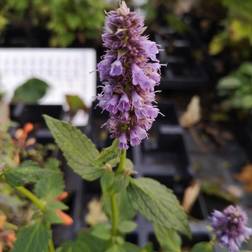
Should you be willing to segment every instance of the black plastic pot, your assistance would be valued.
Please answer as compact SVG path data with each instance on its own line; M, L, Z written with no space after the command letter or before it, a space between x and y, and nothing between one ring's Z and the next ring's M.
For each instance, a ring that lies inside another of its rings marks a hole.
M167 60L167 67L163 68L162 70L163 74L163 78L161 80L161 90L199 90L206 89L209 85L209 80L208 76L206 72L202 66L194 62L190 62L184 61L180 59L172 59L171 61Z
M10 107L10 116L11 120L17 123L21 126L25 125L26 123L30 123L34 124L35 132L35 137L38 143L44 144L53 142L53 139L46 125L44 120L43 115L48 115L57 119L62 119L63 113L63 107L60 105L48 105L28 104L11 104Z
M163 67L162 69L161 90L167 91L169 90L182 91L191 90L200 91L208 88L210 83L209 79L209 75L207 70L209 66L202 61L202 59L197 58L205 58L205 51L201 48L202 46L199 39L195 38L195 34L189 31L184 34L179 34L169 29L162 29L155 37L156 42L161 45L160 60L162 64L167 64L167 67ZM202 55L202 57L195 57L195 55Z
M97 107L97 102L94 102L92 106L90 111L88 124L87 127L87 134L92 140L98 149L103 149L101 148L107 147L112 144L112 140L109 136L109 134L107 130L103 127L102 127L108 118L108 113L105 111L102 112L100 108Z
M3 35L3 37L1 41L1 46L6 47L48 47L49 45L49 40L51 35L49 31L42 27L26 27L19 25L10 25L4 30Z
M45 122L43 118L43 115L48 115L57 119L61 119L63 115L63 107L60 105L48 105L28 104L11 104L10 107L10 114L11 120L17 122L22 125L29 122L39 125L42 129L46 127Z
M231 118L232 118L233 128L235 134L237 138L237 139L244 149L248 158L251 163L252 161L252 113L251 113L244 119L240 119L236 116L238 115L234 113Z

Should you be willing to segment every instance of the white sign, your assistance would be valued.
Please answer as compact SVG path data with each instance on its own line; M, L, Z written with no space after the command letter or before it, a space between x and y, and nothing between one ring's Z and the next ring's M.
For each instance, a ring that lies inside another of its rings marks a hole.
M64 104L66 94L79 95L84 100L87 105L90 105L95 98L96 92L96 51L90 48L84 49L78 49L30 48L0 48L0 88L7 94L7 98L11 98L15 88L27 80L34 77L44 80L49 84L50 88L47 95L41 100L41 104Z

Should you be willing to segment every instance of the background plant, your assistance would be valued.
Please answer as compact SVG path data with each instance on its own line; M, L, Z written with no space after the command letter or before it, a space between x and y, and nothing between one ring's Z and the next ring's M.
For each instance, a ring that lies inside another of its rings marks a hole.
M102 0L93 1L91 0L83 0L77 1L65 0L61 1L55 0L48 0L44 1L38 0L33 1L27 0L5 0L0 3L0 30L9 26L16 27L26 30L28 35L32 33L32 28L43 27L47 29L51 33L50 44L52 46L61 46L63 47L71 45L75 41L83 45L88 40L98 40L104 19L103 12L106 6L106 2Z
M250 0L240 2L240 3L234 0L221 0L220 2L226 10L227 15L223 22L224 29L220 32L215 35L210 45L210 52L214 55L219 53L227 47L233 48L238 47L241 51L240 52L245 58L249 56L248 54L249 52L245 49L252 45L252 31L251 29L252 19L250 14L252 10L252 4Z
M222 106L225 110L236 109L243 111L250 111L252 108L252 64L244 62L237 70L232 72L227 76L221 79L218 86L219 95L223 98Z

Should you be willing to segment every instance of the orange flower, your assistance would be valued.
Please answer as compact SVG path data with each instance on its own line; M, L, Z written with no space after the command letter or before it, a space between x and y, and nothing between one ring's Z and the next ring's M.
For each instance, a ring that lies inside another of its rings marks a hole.
M73 220L71 216L65 213L61 210L60 209L56 209L56 211L55 211L57 215L62 221L64 225L68 226L73 224ZM69 194L67 193L69 192L63 192L57 196L55 200L58 201L62 201L67 198Z
M31 132L34 128L33 124L31 123L26 123L23 128L25 133L27 134Z
M57 209L56 212L57 216L61 219L64 225L69 226L73 224L73 220L72 217L65 213L59 209Z
M29 134L34 128L33 124L31 123L26 123L23 127L22 129L18 129L15 134L15 137L19 146L24 146Z
M68 197L69 193L67 192L63 192L55 198L57 199L55 200L62 201Z
M6 243L9 248L12 248L14 243L16 240L16 235L14 231L8 231L8 232L5 237L5 239Z

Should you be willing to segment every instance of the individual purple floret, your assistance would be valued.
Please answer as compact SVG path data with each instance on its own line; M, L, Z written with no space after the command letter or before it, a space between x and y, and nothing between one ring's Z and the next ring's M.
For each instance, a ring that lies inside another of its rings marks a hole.
M244 241L248 240L252 233L252 229L247 227L247 222L248 222L246 213L238 206L229 206L222 212L215 210L211 217L211 225L216 236L218 242L223 246L227 248L229 252L237 252L241 246Z
M129 144L133 146L140 144L143 139L147 137L147 132L150 128L158 115L159 111L155 104L155 97L154 88L160 83L160 64L156 57L159 52L159 48L155 42L149 40L143 33L145 29L144 25L143 18L133 11L132 13L123 1L121 5L117 10L111 11L107 14L103 36L102 35L103 43L107 50L97 67L100 78L103 84L103 90L98 96L98 106L109 113L110 117L105 125L113 136L119 139L119 147L122 149L127 149Z

